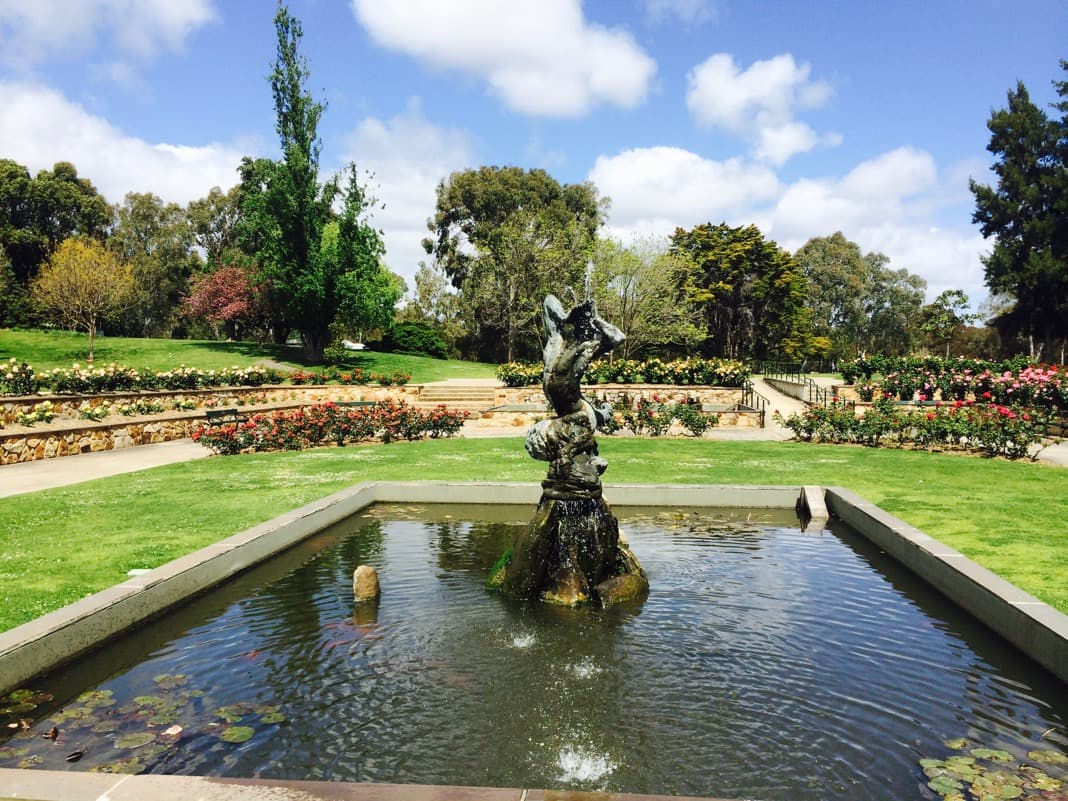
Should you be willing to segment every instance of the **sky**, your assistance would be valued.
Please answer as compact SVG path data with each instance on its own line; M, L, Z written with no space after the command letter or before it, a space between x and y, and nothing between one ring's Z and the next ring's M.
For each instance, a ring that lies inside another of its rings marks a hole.
M545 169L563 184L590 180L611 203L606 233L627 242L705 223L753 224L788 251L835 231L927 280L929 300L946 288L964 289L975 307L986 297L980 257L990 248L971 221L974 205L967 180L993 183L986 122L1020 80L1048 113L1068 50L1067 0L429 0L289 0L289 11L302 22L310 92L327 106L320 127L323 177L354 161L380 203L373 221L384 233L387 265L413 285L439 182L455 171L491 164ZM120 203L127 192L149 192L182 204L235 184L241 156L280 156L268 76L276 43L270 0L0 0L0 157L15 160L34 172L68 160L111 202Z

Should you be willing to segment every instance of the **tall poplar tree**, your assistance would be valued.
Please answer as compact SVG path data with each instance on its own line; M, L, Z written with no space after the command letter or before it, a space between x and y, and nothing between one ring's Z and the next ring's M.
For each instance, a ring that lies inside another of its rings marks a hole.
M260 265L261 279L270 283L276 340L292 329L299 330L308 360L321 362L336 322L350 329L379 322L348 318L357 310L378 312L396 302L380 295L394 293L391 282L381 280L383 243L366 216L373 203L356 179L356 166L349 164L344 191L335 177L319 183L320 141L317 130L325 107L305 89L309 74L306 60L298 53L303 28L283 5L276 14L277 53L270 78L282 155L280 161L244 158L240 167L242 219L239 238L242 249L255 256ZM340 219L332 209L338 195L345 196Z

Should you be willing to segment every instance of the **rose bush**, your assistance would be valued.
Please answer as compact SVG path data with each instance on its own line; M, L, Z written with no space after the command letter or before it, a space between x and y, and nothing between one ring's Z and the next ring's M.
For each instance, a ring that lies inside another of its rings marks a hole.
M388 443L400 439L415 440L425 437L438 438L452 436L458 432L469 415L467 411L451 410L441 405L426 413L401 402L386 401L367 407L349 408L328 402L299 408L251 415L245 422L197 426L191 437L220 454L233 454L248 451L296 450L330 444L340 445L377 440Z

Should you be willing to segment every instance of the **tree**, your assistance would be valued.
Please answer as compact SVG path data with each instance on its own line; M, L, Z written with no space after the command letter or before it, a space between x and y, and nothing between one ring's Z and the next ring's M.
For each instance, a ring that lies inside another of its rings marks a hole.
M958 289L950 289L942 292L934 301L923 308L922 313L923 321L920 327L932 340L940 345L945 343L945 356L949 358L951 342L961 329L978 319L979 315L967 313L970 302L966 293Z
M872 353L901 354L909 352L916 340L926 281L904 270L890 270L888 256L874 252L863 255L859 245L849 240L840 231L830 236L810 239L794 255L808 283L808 305L813 315L813 332L816 337L829 339L831 358L851 358Z
M196 246L203 250L206 262L210 264L223 263L226 253L237 248L239 236L238 231L241 212L241 200L240 187L236 186L224 194L219 187L213 187L207 196L189 203L186 210L187 219L191 227Z
M706 223L687 231L678 227L671 238L671 253L688 260L688 265L680 274L678 286L680 298L694 305L701 318L705 336L703 348L706 355L750 359L765 359L771 357L800 358L808 352L811 339L811 313L805 306L807 288L805 279L791 255L763 236L755 226L733 228L724 223L717 225Z
M187 294L189 277L202 266L199 255L194 250L194 234L185 211L175 203L165 203L153 193L130 193L126 195L123 205L116 210L117 221L108 244L124 262L131 265L136 283L135 297L123 317L122 328L128 334L142 336L165 336L171 333L183 298Z
M214 328L217 337L219 325L223 325L228 338L236 340L251 330L265 330L267 318L266 286L256 284L253 270L237 265L222 266L211 272L198 274L193 278L190 291L183 303L182 311L192 319L206 322Z
M242 217L237 238L244 252L255 254L261 265L261 280L270 280L276 340L292 327L300 331L307 359L321 362L335 322L349 326L367 323L356 318L365 311L378 309L388 282L383 279L379 261L384 251L378 232L367 222L367 213L374 204L357 180L356 166L349 165L342 212L339 218L332 207L341 190L335 177L319 183L319 156L321 145L316 131L325 106L315 101L304 87L310 72L297 49L302 35L300 23L282 6L276 15L277 53L270 79L282 152L281 161L244 158L239 169L241 178L240 197ZM329 223L337 222L336 234L326 231Z
M457 289L472 350L483 359L509 360L536 355L540 350L541 303L547 291L561 292L565 286L579 287L596 231L601 226L607 201L601 201L592 183L561 185L543 170L512 167L483 167L452 174L438 185L436 211L427 224L434 237L422 240L425 250Z
M927 282L922 277L910 273L904 268L895 270L888 267L889 259L881 254L870 254L866 259L871 265L871 282L863 305L868 321L864 336L860 340L861 354L905 355L912 351L917 343Z
M67 162L57 162L51 170L40 170L33 179L25 167L9 159L0 159L0 248L4 251L16 284L23 289L28 289L29 283L60 242L70 236L79 235L102 238L112 219L112 210L88 180L79 177L75 167ZM27 309L19 306L17 322L26 322Z
M133 300L135 281L131 267L121 262L116 255L94 240L86 238L71 238L63 241L50 258L41 268L32 285L32 296L48 313L63 324L87 330L89 338L89 361L93 360L95 336L98 326L104 319L121 311Z
M983 258L986 283L991 292L1011 295L1015 305L995 323L1005 336L1021 335L1041 343L1037 352L1032 343L1032 357L1053 353L1055 339L1068 337L1068 81L1053 82L1061 99L1054 107L1062 112L1061 119L1052 120L1031 101L1024 83L1018 82L1015 91L1009 91L1007 107L993 112L987 124L992 136L987 148L996 158L992 169L998 179L993 187L969 181L977 205L973 218L986 238L994 238L993 250ZM1061 61L1062 69L1068 70L1068 61Z
M811 238L793 255L808 282L808 305L813 314L813 332L815 336L828 338L831 343L830 355L834 358L853 358L859 354L869 323L865 302L872 288L873 266L880 257L874 254L864 257L858 244L849 240L839 231L831 236Z
M462 320L458 293L450 288L449 282L443 272L422 262L414 277L415 289L408 301L396 314L397 322L427 323L441 336L450 352L456 351L458 342L462 339L466 331Z
M686 265L677 256L668 252L667 245L650 239L639 240L627 247L617 240L601 238L594 249L592 282L599 313L622 330L628 337L614 352L622 358L627 359L671 349L686 351L702 338L695 323L696 315L690 305L678 297L676 290L679 275Z

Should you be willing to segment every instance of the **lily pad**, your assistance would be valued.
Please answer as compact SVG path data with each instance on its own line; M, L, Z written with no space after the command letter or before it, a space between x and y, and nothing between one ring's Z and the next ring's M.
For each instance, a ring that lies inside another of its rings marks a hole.
M91 772L113 774L135 774L140 773L143 768L141 761L136 756L95 766L89 770Z
M966 738L955 738L943 741L943 744L948 748L955 750L961 750L968 747L970 743Z
M162 689L175 689L184 685L189 682L189 674L173 674L165 673L154 676L154 682Z
M1040 770L1030 766L1026 766L1021 769L1021 774L1025 779L1025 788L1046 791L1060 790L1064 783L1060 780L1052 777Z
M255 733L253 727L243 726L230 726L223 730L219 736L224 742L233 743L242 743L252 738Z
M115 705L114 693L110 690L95 690L82 693L76 700L90 709L111 706Z
M16 765L20 769L25 769L35 767L43 762L43 757L39 755L33 755L25 757Z
M946 767L946 762L942 760L929 758L919 759L919 765L924 768Z
M1047 764L1068 764L1068 755L1058 751L1048 750L1033 750L1028 752L1027 758L1032 761Z
M979 759L984 759L999 762L1009 762L1016 760L1009 752L1003 750L986 748L975 748L970 751L971 755Z
M287 721L287 716L280 712L270 712L262 715L261 714L260 721L265 724L278 724Z
M115 740L115 747L123 749L132 749L139 748L155 741L156 737L156 733L144 731L146 732L136 732L122 735Z
M120 728L120 721L113 718L107 718L96 723L91 727L91 731L95 733L109 733L115 731Z
M221 707L215 710L215 715L220 718L229 723L235 723L253 711L249 705L244 703L230 705Z
M958 790L963 789L963 784L959 781L947 776L941 776L928 781L928 787L935 792L942 796L946 796Z

